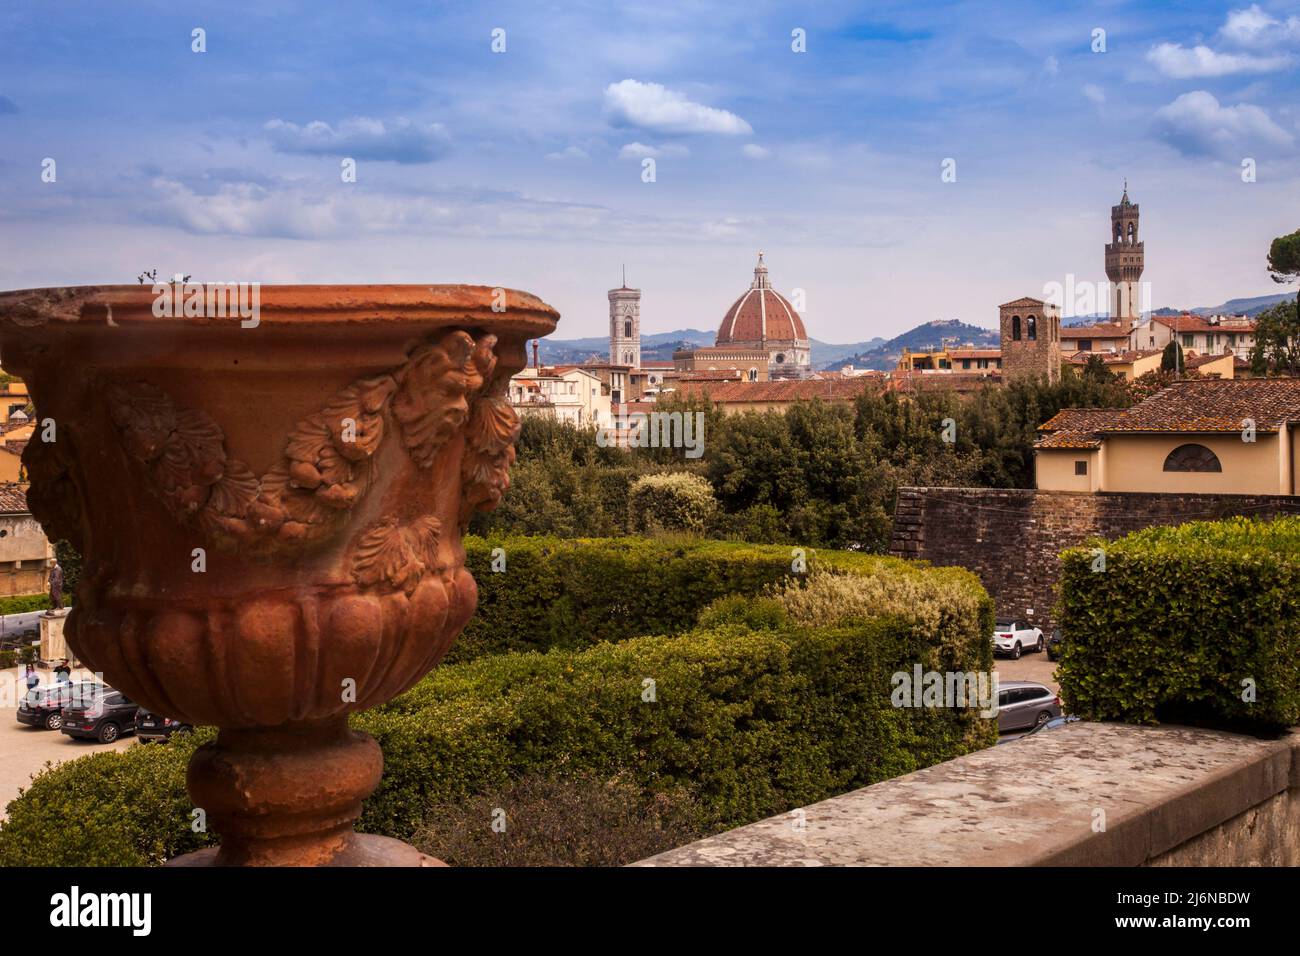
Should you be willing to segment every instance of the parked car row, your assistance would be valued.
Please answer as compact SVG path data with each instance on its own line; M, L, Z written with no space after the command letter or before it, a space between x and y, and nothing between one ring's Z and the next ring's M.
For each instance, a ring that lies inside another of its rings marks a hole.
M18 723L61 732L69 737L96 740L101 743L112 743L125 734L135 733L142 741L165 741L174 733L188 731L191 727L178 721L156 715L139 706L122 692L95 681L74 681L30 689L16 710Z

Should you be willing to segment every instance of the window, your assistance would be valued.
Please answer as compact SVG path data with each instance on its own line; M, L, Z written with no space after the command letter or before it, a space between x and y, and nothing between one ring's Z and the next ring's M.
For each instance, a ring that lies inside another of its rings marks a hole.
M1031 315L1026 318L1027 334L1027 338L1032 341L1037 340L1037 330L1036 317Z
M1080 351L1088 352L1092 351L1092 343L1090 339L1082 339L1077 341L1077 350Z
M1166 472L1222 472L1222 466L1216 455L1208 448L1200 444L1189 443L1177 447L1167 457L1162 468Z
M633 333L632 330L632 323L630 320L626 320L624 327L624 338L631 338Z
M1182 346L1186 348L1190 348L1194 346L1195 338L1194 334L1182 334Z
M1021 330L1021 318L1017 315L1012 317L1012 339L1018 341L1022 339Z
M1076 460L1074 464L1075 466L1075 476L1086 476L1088 473L1088 464L1087 460Z

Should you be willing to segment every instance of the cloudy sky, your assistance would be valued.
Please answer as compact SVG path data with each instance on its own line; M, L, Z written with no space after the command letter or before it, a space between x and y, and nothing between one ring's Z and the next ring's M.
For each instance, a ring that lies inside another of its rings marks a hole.
M857 341L941 317L994 326L997 304L1066 279L1101 280L1109 211L1126 179L1140 210L1153 305L1192 306L1281 291L1263 269L1269 240L1300 225L1300 3L1147 3L704 3L472 3L260 0L257 4L7 0L0 10L0 288L131 281L145 268L203 279L275 282L464 282L526 288L562 310L561 338L606 332L606 296L626 262L629 284L643 288L643 329L712 328L750 280L756 249L763 248L778 290L804 289L810 334L827 341ZM955 181L943 182L944 160L955 160ZM195 28L202 28L206 52L193 52ZM54 182L42 181L45 160L54 159ZM345 161L355 162L356 182L344 182ZM1247 158L1256 181L1242 182Z

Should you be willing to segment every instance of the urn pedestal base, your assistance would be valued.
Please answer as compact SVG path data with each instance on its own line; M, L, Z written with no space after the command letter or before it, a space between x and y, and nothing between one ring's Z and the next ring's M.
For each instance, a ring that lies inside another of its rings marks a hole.
M218 740L197 750L186 774L189 794L222 839L221 847L192 852L167 863L175 866L436 866L442 863L395 839L353 832L364 799L372 793L380 779L383 762L379 746L371 736L347 728L346 716L334 719L262 729L220 731Z
M329 867L446 867L445 863L393 838L376 835L351 833L343 847L336 855L319 865ZM169 867L200 867L234 865L239 863L224 863L218 859L222 848L208 848L179 856L165 863ZM280 865L293 865L288 862Z

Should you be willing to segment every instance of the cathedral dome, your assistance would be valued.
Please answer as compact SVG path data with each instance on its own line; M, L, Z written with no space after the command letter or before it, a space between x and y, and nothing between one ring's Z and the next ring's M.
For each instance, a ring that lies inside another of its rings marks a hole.
M760 251L752 285L728 310L718 330L716 345L737 344L757 344L765 342L807 342L807 333L798 313L788 300L773 289L768 279L767 269Z

